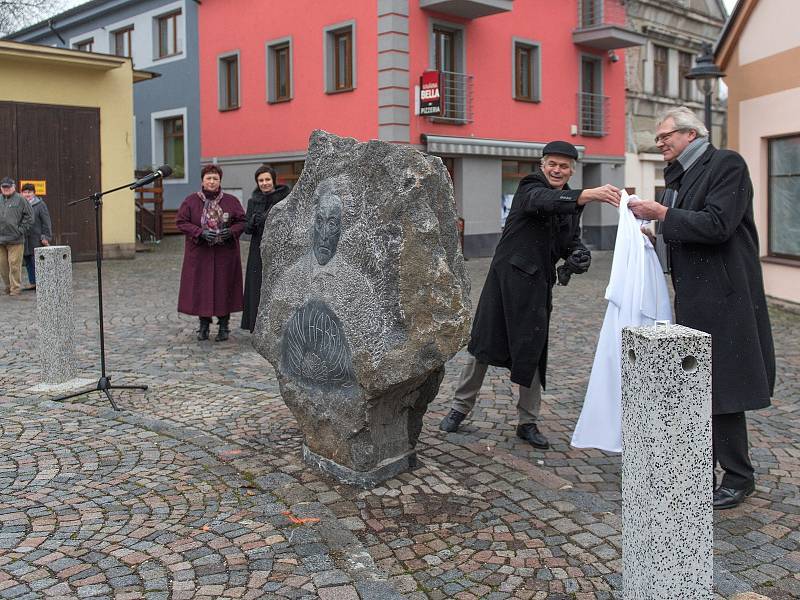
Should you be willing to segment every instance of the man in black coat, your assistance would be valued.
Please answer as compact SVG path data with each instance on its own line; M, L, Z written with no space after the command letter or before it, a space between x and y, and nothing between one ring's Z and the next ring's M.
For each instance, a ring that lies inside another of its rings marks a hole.
M511 381L519 385L517 436L539 449L549 448L548 439L538 430L537 422L542 389L546 384L547 346L550 314L552 309L552 289L557 277L556 263L563 258L566 264L559 268L558 276L565 284L570 273L584 273L589 268L590 252L581 242L579 220L584 205L590 201L606 202L618 207L621 190L611 185L582 190L571 190L567 184L574 171L578 150L569 142L555 141L544 146L541 168L522 179L518 187L482 291L473 324L469 346L470 357L462 373L449 414L440 422L440 430L454 433L473 407L489 365L505 367L511 370Z
M638 218L657 220L667 246L675 295L676 322L712 335L712 433L714 464L725 470L720 486L714 490L713 501L715 510L736 507L754 491L754 470L750 463L745 411L769 407L775 379L775 362L773 342L763 284L757 233L753 215L753 190L747 167L742 157L734 151L717 149L708 143L707 130L690 109L682 107L667 111L657 125L656 142L669 166L665 170L666 189L662 203L644 200L630 202L629 206Z

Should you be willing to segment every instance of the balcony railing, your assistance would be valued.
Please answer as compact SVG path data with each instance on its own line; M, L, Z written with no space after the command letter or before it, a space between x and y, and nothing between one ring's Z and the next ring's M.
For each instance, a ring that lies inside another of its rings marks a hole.
M432 118L437 121L463 124L473 122L474 75L448 71L440 71L440 83L442 98L442 113Z
M642 45L646 42L647 38L626 26L626 15L622 0L579 0L577 26L573 33L573 39L574 43L601 50L609 50Z
M579 28L589 28L602 25L625 25L626 21L626 17L624 7L618 2L614 0L607 2L604 0L579 0L578 5L578 18Z
M578 112L579 134L586 136L600 137L608 134L608 119L609 97L603 95L590 93L578 93Z

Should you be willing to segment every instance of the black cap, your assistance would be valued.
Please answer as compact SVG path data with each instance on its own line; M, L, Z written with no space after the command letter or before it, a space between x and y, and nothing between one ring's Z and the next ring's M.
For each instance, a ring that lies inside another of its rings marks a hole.
M565 141L550 141L544 148L542 152L543 156L554 154L568 157L577 160L578 158L578 152L574 145Z
M9 177L5 176L7 177L3 177L0 181L0 187L7 187L14 186L15 184L14 180Z
M26 183L21 186L20 192L21 191L31 191L35 192L35 188L34 184L30 183Z

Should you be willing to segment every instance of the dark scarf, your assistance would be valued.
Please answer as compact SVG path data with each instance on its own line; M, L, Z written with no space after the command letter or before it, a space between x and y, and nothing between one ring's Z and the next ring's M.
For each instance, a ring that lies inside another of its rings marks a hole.
M260 188L256 187L250 198L256 202L264 204L267 210L269 209L287 196L290 190L287 185L278 185L271 191L266 193L261 191Z
M662 203L670 207L674 206L683 176L687 172L695 165L700 157L704 154L708 147L709 143L707 138L697 138L688 145L675 160L668 164L664 171L665 185L664 201Z

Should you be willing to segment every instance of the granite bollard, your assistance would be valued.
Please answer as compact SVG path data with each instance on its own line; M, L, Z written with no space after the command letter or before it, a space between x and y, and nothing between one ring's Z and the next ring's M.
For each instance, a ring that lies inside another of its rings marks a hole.
M623 526L623 596L625 600L709 600L713 597L713 518L712 495L711 384L711 335L682 326L658 324L654 327L624 328L622 337L623 462L622 466Z
M377 141L365 143L316 130L312 135L302 176L289 196L270 211L261 248L264 266L260 304L253 345L275 368L284 401L295 416L304 437L303 456L308 464L350 484L369 488L414 466L422 419L442 380L445 362L463 346L469 333L471 311L468 279L459 247L452 185L441 160L408 147Z
M47 246L36 248L34 252L37 280L36 296L37 300L37 316L39 331L39 354L44 384L62 384L75 378L77 370L75 360L71 248L67 246Z
M81 389L96 382L92 379L76 377L75 340L73 300L71 251L70 246L48 246L35 249L36 273L37 284L36 289L39 355L43 382L32 387L30 391L38 393L65 393Z

